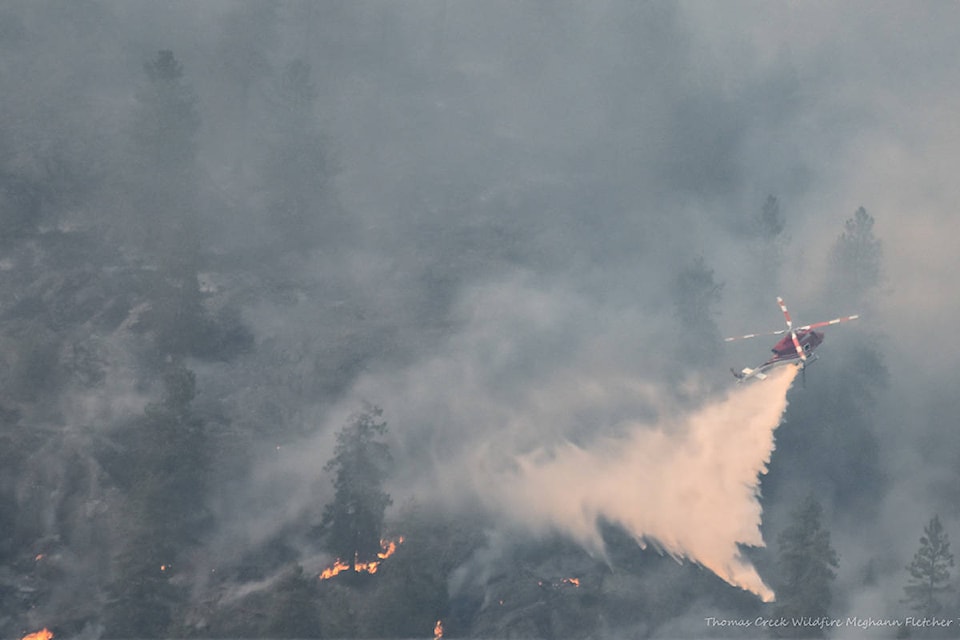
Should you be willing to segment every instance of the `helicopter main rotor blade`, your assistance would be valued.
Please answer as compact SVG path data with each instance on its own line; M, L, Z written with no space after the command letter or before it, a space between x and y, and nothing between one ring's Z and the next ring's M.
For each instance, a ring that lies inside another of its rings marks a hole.
M729 342L758 337L780 335L786 333L790 334L801 358L806 359L805 354L799 344L796 332L809 330L821 327L838 324L859 319L861 317L857 314L845 317L836 318L828 321L820 322L795 328L793 326L792 319L783 298L778 296L777 300L785 319L787 329L758 333L747 334L742 336L737 336L724 338L724 342Z
M791 331L791 335L793 343L798 354L801 360L805 362L807 358L805 353L801 346L797 337L796 332Z
M793 333L792 319L791 318L788 310L782 297L777 296L777 300L779 305L784 315L787 326L789 331Z
M859 319L861 317L857 314L855 314L850 316L832 319L832 320L815 323L810 325L806 325L797 329L799 331L807 330L841 323Z
M796 332L793 327L792 320L783 298L778 296L777 301L782 311L794 345L797 353L801 360L805 362L807 358L805 353L799 342Z
M788 331L785 329L761 333L747 334L747 335L731 337L724 338L724 341L727 342L766 336L779 335L786 333Z

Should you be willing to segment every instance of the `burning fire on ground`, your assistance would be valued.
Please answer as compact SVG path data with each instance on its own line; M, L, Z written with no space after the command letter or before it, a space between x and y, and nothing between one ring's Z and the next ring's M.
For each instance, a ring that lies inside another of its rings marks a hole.
M437 620L434 629L434 640L440 640L443 636L443 629L442 620Z
M27 635L22 638L22 640L51 640L55 635L45 627L41 630Z
M571 585L578 588L580 587L580 579L575 577L566 577L558 581L550 582L546 582L543 580L538 580L538 586L543 587L548 586L554 589L557 589L565 585ZM500 601L501 605L504 601Z
M354 569L356 573L376 574L382 561L394 554L398 546L404 542L404 537L400 536L397 540L381 540L381 551L377 553L378 560L366 562L360 562L356 556L354 559ZM337 575L342 572L350 569L350 564L339 558L337 558L332 566L323 570L319 576L319 580L327 580Z

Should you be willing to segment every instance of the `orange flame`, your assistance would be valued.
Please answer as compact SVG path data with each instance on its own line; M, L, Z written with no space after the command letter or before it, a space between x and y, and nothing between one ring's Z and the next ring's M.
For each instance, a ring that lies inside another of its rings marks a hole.
M575 577L565 577L558 581L554 580L547 582L543 580L538 580L538 586L545 588L558 589L566 585L571 585L575 587L580 587L580 579Z
M46 555L42 553L35 555L35 561L39 561L43 559L45 556Z
M380 561L361 562L358 560L358 556L355 555L354 568L356 572L360 573L365 572L371 574L375 574L379 568ZM380 555L378 552L378 558Z
M398 546L404 542L404 537L400 536L397 540L380 540L381 550L377 555L379 560L364 562L360 562L356 554L354 558L354 572L361 573L376 574L382 561L388 558L394 554ZM350 569L350 564L339 558L337 558L332 566L323 570L319 576L319 580L327 580L337 575L342 572Z
M27 635L22 638L22 640L51 640L55 635L46 628L43 628L41 631L35 632Z
M333 566L323 570L319 577L321 580L325 580L329 579L343 571L349 569L349 565L338 558Z
M396 541L391 541L381 540L381 547L383 550L377 554L380 559L385 559L394 554L398 545L404 543L404 537L400 536Z
M443 626L441 620L437 620L434 629L434 640L440 640L443 636Z

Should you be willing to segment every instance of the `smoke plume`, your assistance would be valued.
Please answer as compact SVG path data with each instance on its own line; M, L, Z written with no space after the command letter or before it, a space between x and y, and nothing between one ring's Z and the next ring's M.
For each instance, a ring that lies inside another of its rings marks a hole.
M674 556L687 558L704 566L729 583L758 595L765 603L774 600L774 594L740 552L738 545L765 546L760 532L759 475L765 473L774 447L774 432L787 405L787 393L798 371L792 366L773 371L766 381L736 387L725 397L677 419L662 418L655 424L632 423L620 438L609 438L585 448L570 444L520 457L512 470L486 479L491 489L485 492L491 507L504 511L516 521L536 531L553 530L569 535L587 548L602 553L603 545L597 522L601 518L620 525L642 544L650 542Z

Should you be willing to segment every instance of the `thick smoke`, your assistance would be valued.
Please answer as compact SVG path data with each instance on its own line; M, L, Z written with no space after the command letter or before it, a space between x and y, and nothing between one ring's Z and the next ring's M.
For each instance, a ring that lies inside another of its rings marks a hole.
M758 491L759 475L765 473L774 445L774 432L787 405L786 394L796 375L796 368L788 367L775 371L766 382L746 385L684 417L662 417L657 424L631 423L624 437L606 439L583 448L570 444L518 458L516 469L502 473L490 473L479 457L476 473L491 476L477 486L490 486L486 496L491 505L535 530L551 529L566 533L589 549L602 550L603 544L597 523L601 518L620 525L642 542L650 541L672 555L686 557L706 567L731 584L753 592L769 603L775 595L740 552L738 545L765 546L760 532L761 514Z
M136 521L123 511L128 492L100 465L100 458L137 459L123 442L158 396L157 371L141 361L155 264L129 240L155 195L129 158L145 64L162 49L174 50L201 115L196 158L201 287L210 309L233 304L256 340L250 352L226 361L184 363L197 374L197 409L217 441L210 491L212 530L201 554L210 583L273 541L295 537L330 498L330 479L323 471L337 429L364 398L385 408L397 465L389 490L398 509L410 498L463 510L479 505L532 534L558 531L602 556L597 520L612 521L641 540L769 595L736 546L761 543L756 489L785 400L786 378L737 388L721 401L702 391L711 375L734 388L725 366L750 364L769 343L728 347L717 363L678 358L670 308L676 274L700 255L724 285L717 325L732 334L781 327L773 296L784 294L800 323L861 312L861 323L829 333L808 392L795 400L765 487L765 530L782 530L794 499L811 488L823 502L840 560L837 606L860 614L896 610L922 524L937 512L956 536L960 500L957 363L949 342L960 305L956 290L958 94L957 5L932 5L917 13L897 4L598 3L404 3L99 2L1 4L0 204L4 327L0 368L8 470L0 517L6 536L0 588L17 588L0 621L98 620L116 559ZM332 168L322 178L356 228L302 254L268 234L270 202L314 198L319 182L264 170L296 152L309 136L279 137L277 99L285 68L309 63L316 126ZM831 250L848 217L862 204L876 219L885 279L864 305L831 287ZM775 247L760 246L754 219L769 194L778 197L786 226ZM11 561L31 569L63 566L68 578L28 578ZM885 387L862 366L865 362L890 368ZM867 336L876 359L859 357L855 340ZM238 602L253 586L240 582L226 592ZM65 614L83 592L82 614ZM312 540L298 558L307 567Z
M519 528L535 535L564 534L598 557L605 555L600 523L617 524L641 542L701 564L725 580L768 601L774 597L737 545L763 546L758 486L774 447L774 433L787 406L787 392L796 374L793 366L772 372L766 381L738 386L729 379L727 395L712 396L695 374L672 385L664 381L654 358L641 359L645 345L656 344L657 330L640 310L629 325L600 321L585 298L567 290L521 279L498 282L475 290L459 310L466 323L439 353L399 373L386 371L366 376L355 387L351 403L374 397L386 407L401 472L391 489L398 504L409 498L445 506L450 511L479 505L505 528ZM634 351L634 358L622 358L625 351Z

